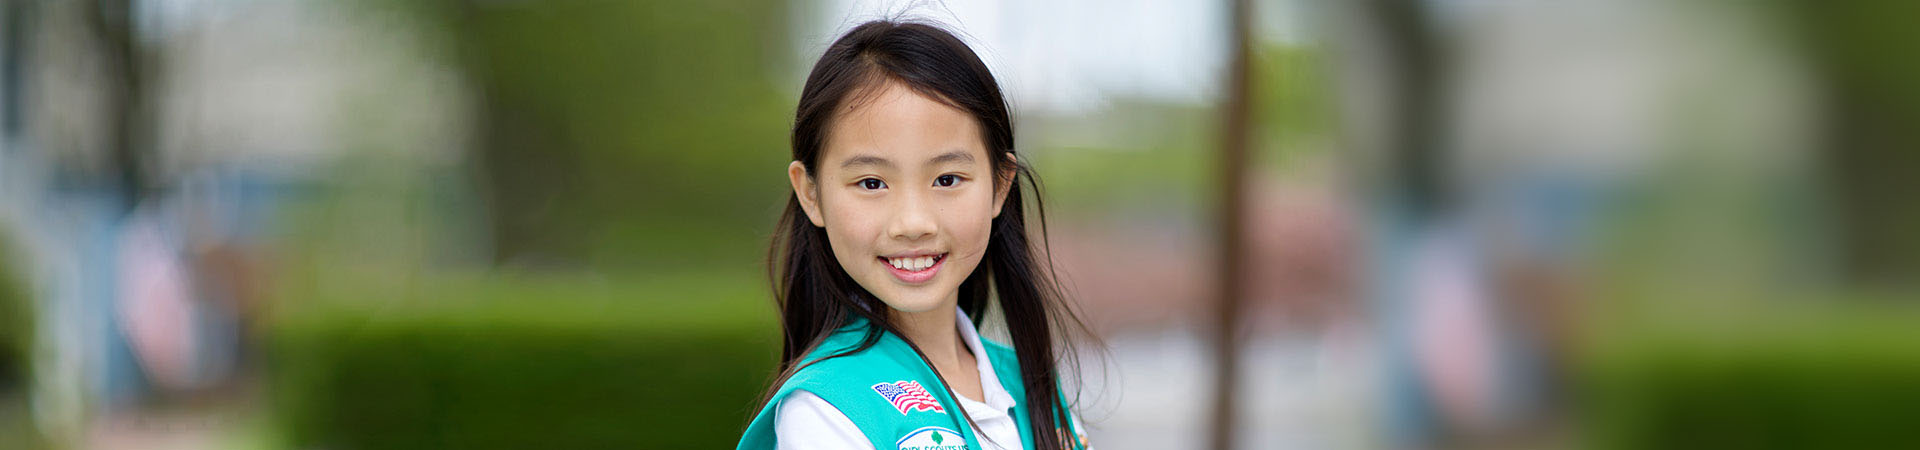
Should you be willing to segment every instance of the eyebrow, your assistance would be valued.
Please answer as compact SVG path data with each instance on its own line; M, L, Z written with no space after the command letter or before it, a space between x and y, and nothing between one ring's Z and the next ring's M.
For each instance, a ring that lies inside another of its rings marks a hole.
M889 160L878 156L868 155L858 155L845 160L840 166L844 169L862 165L875 166L886 168L892 168L896 165ZM928 165L935 165L960 162L972 162L976 159L969 153L961 150L954 150L928 159Z

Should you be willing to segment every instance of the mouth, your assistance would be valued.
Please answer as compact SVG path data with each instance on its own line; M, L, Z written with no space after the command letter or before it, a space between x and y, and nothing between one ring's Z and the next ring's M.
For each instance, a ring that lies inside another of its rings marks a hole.
M924 283L933 278L941 268L948 254L943 252L936 254L921 254L892 257L881 256L876 258L882 264L887 267L890 273L905 284L917 284Z

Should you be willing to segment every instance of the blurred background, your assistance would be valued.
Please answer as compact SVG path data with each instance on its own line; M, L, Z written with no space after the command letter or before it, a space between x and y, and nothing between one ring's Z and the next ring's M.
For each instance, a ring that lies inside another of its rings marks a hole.
M768 234L786 198L787 131L806 69L838 34L870 18L919 18L959 30L996 72L1016 109L1018 149L1044 180L1052 256L1097 339L1079 340L1069 389L1096 448L1878 448L1914 446L1920 407L1920 123L1920 3L1893 0L1635 1L1364 0L1086 1L652 0L6 0L0 3L0 449L728 448L771 378L779 342L764 262Z

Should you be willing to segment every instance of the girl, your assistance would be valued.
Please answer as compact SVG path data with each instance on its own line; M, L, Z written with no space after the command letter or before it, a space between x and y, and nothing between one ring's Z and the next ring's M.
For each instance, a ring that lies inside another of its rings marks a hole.
M785 336L779 375L738 445L740 449L874 448L1085 449L1085 442L1060 393L1054 334L1079 325L1028 238L1020 182L1039 192L1029 169L1015 157L1012 125L1005 100L988 68L960 39L927 24L876 21L860 25L833 43L816 63L802 90L792 136L792 158L787 174L794 192L780 222L769 257ZM997 297L1013 346L981 340L976 329L987 311L990 288Z

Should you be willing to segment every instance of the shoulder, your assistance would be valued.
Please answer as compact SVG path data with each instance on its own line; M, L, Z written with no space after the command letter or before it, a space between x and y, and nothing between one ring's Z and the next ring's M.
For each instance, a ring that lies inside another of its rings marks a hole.
M982 345L990 356L1003 356L1012 357L1015 353L1013 348L1007 345L1002 344L993 340L982 337L980 341Z
M1017 354L1012 347L982 337L980 340L982 346L990 361L996 369L996 371L1005 370L1010 370L1017 374L1018 368L1018 361Z
M820 346L786 382L786 387L811 391L818 394L830 386L842 385L847 381L868 378L881 373L892 373L904 369L900 362L886 356L877 345L866 348L859 348L854 344L842 341Z
M770 426L778 436L779 448L787 448L787 432L798 436L826 436L821 442L834 442L839 438L861 439L869 443L854 448L870 448L891 442L907 431L931 425L949 427L950 417L934 395L922 386L931 379L902 361L903 346L883 342L878 345L851 352L831 350L815 353L819 358L810 357L807 364L794 372L782 385L774 397L775 404L762 414L772 414ZM828 445L824 448L845 448L845 445ZM795 437L811 442L813 437Z
M777 449L847 449L872 448L872 444L853 421L827 401L805 390L795 390L786 395L777 408L774 419Z
M914 368L922 364L904 345L896 342L898 338L882 332L871 333L873 340L867 340L871 329L861 326L848 326L836 331L814 348L806 357L800 368L788 379L784 388L804 389L830 400L835 399L834 392L860 381L869 381L863 389L886 378L913 372Z
M911 379L912 369L890 353L884 343L861 349L853 343L858 339L833 339L821 346L807 358L807 362L784 382L777 395L782 396L804 392L803 398L835 408L846 416L859 419L872 415L874 409L884 406L891 407L886 398L874 388L901 379Z

